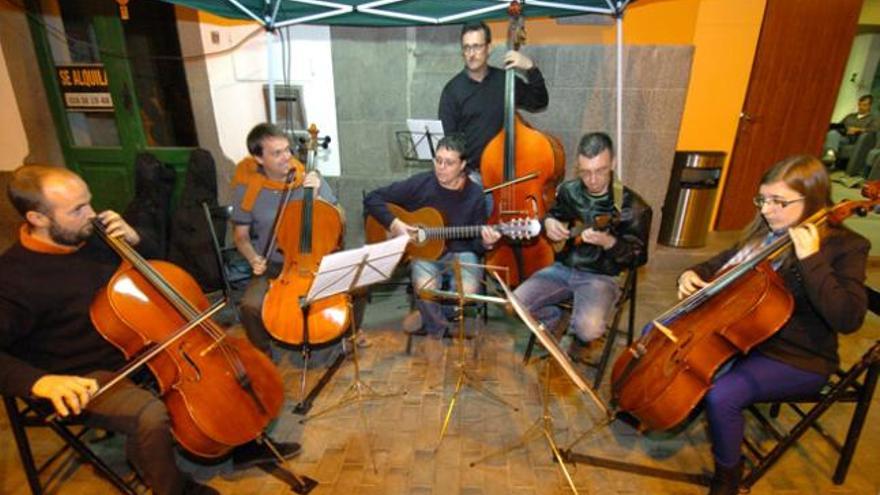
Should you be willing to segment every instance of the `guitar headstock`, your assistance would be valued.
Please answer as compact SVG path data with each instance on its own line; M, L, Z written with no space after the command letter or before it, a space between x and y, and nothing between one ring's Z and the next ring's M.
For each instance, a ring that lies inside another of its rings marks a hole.
M534 238L540 235L542 229L540 221L536 218L524 218L514 219L497 225L497 229L506 237L517 240L526 240Z

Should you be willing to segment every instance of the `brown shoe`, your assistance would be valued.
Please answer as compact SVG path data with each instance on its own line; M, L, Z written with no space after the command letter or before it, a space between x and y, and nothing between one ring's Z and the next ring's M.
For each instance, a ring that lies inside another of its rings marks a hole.
M589 364L593 363L592 354L592 342L582 342L579 338L572 336L567 352L568 356L573 362L581 364Z

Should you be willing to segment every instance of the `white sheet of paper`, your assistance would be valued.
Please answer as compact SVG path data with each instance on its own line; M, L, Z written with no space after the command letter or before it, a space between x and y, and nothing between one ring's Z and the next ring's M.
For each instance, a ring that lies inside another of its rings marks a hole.
M306 300L310 302L336 294L380 282L388 279L401 259L409 239L406 235L402 235L389 240L327 255L323 257L317 274L307 295ZM364 265L357 280L358 268L362 262Z
M407 128L411 134L413 142L413 147L419 160L432 160L431 148L426 137L426 133L430 134L432 144L436 151L436 146L440 139L444 137L444 132L441 120L419 119L407 119Z

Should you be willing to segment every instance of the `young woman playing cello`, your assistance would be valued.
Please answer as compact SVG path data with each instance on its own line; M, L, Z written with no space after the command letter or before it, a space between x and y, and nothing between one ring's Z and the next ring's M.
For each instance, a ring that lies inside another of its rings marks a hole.
M719 375L704 400L716 467L709 495L736 494L742 471L741 448L744 431L743 410L753 403L801 396L818 392L838 366L837 333L852 333L860 327L866 313L867 302L864 287L866 260L870 245L867 240L843 227L831 227L820 235L814 224L799 225L806 217L831 204L829 179L822 163L810 156L794 156L778 162L763 177L754 202L759 211L744 233L742 240L733 247L684 272L678 279L679 297L686 297L702 287L719 272L745 260L759 248L786 232L790 233L793 249L774 261L774 268L783 279L795 302L794 310L788 322L774 335L747 354L735 360L729 370Z

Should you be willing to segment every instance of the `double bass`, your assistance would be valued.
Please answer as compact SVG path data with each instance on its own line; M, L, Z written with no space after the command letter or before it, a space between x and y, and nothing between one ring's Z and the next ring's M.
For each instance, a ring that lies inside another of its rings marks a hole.
M283 402L283 386L280 374L270 360L244 339L228 335L225 329L210 320L197 318L209 305L197 282L184 270L169 262L145 259L123 240L108 235L102 223L96 219L93 223L97 232L124 261L104 288L99 291L90 307L90 318L101 335L120 350L129 359L143 356L159 387L159 393L169 412L172 433L180 445L190 453L206 458L215 458L226 454L233 448L262 436L264 429L277 415ZM108 388L111 384L104 384L99 392Z
M515 68L507 68L505 75L505 93L504 128L487 144L482 156L480 166L485 189L492 189L494 204L489 223L496 224L520 217L542 218L555 196L556 185L564 174L565 161L564 150L558 139L532 128L517 114L515 106ZM514 287L533 273L553 262L554 250L545 236L539 236L527 242L502 241L486 254L486 264L509 267L509 284ZM509 5L508 12L510 19L507 42L509 50L518 50L524 40L524 33L521 4L515 0Z
M341 247L344 230L344 224L341 213L337 207L319 198L315 198L313 188L305 187L302 199L290 202L282 201L276 219L277 232L269 244L277 243L284 256L284 263L280 274L269 282L269 288L263 301L262 314L263 323L270 335L280 342L296 346L304 344L317 345L330 343L342 336L350 320L350 295L339 294L311 302L307 307L302 305L323 257ZM313 123L309 129L310 138L307 158L306 173L315 170L318 144L318 130Z
M668 430L683 422L711 387L713 378L719 367L737 354L746 353L781 329L789 319L794 308L794 301L781 278L771 266L770 260L791 248L790 236L786 233L758 251L754 256L718 276L709 284L680 302L653 321L649 330L616 360L612 372L612 398L618 410L637 418L641 430ZM864 188L863 193L869 200L842 202L829 209L821 209L801 223L812 223L819 227L826 223L837 225L854 213L863 216L880 204L880 187L875 183Z

